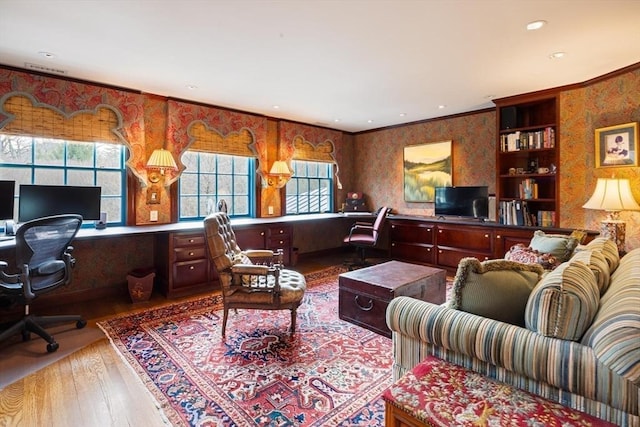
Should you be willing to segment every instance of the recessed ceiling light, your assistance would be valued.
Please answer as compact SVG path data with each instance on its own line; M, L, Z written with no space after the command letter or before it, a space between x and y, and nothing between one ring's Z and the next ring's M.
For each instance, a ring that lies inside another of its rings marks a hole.
M336 118L335 120L334 118L334 122L336 122L336 123L341 121L339 120L341 119Z
M273 105L272 108L274 109L278 109L281 107L278 105Z
M55 58L56 55L50 52L43 51L39 51L38 54L48 59L52 59Z
M566 53L564 52L555 52L550 55L551 60L552 59L558 59L562 58L566 56Z
M530 31L537 30L541 28L546 25L547 22L543 20L537 20L531 22L526 25L526 29Z
M374 120L371 119L367 120L367 123L373 123L373 121Z
M438 109L442 109L446 108L446 105L440 105L439 104Z
M197 87L196 85L186 85L186 88L190 90L194 90L198 88Z
M407 114L403 112L403 113L398 114L401 116L399 117L405 117L406 115Z

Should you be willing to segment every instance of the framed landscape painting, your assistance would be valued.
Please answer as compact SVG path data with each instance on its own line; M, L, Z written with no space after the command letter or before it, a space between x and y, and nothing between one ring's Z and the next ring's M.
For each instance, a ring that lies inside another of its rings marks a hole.
M407 146L404 149L404 199L408 202L433 202L435 197L435 186L452 186L452 141L444 141L417 145Z

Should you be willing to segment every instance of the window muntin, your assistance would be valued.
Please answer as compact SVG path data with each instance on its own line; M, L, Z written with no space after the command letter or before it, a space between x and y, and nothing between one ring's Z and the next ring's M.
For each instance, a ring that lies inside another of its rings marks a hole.
M301 214L331 212L333 209L333 185L332 164L320 162L292 160L291 165L293 172L293 176L286 185L286 203L285 214Z
M125 221L126 191L125 146L111 143L69 141L56 139L0 134L0 179L15 180L17 189L22 184L93 186L101 186L101 211L107 213L108 223L112 225L123 225ZM16 199L15 218L18 217L18 204Z
M179 221L202 219L211 213L217 211L217 205L220 200L224 199L227 205L229 216L253 216L254 210L253 198L255 159L250 157L228 155L187 150L182 156L181 161L187 168L182 172L179 182Z

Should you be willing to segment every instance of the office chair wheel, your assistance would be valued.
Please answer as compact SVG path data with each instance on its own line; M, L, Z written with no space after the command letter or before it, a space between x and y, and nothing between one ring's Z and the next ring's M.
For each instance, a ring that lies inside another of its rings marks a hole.
M85 327L87 323L87 321L85 320L78 320L76 323L76 327L77 329L81 329Z
M58 343L54 341L54 342L47 344L47 351L48 353L52 353L56 351L59 347L59 345Z

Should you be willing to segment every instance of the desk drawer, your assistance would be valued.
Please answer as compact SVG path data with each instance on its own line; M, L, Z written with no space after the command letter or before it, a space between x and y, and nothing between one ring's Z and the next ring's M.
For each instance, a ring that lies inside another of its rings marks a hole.
M204 235L197 234L199 235L193 234L195 235L174 235L173 240L173 244L176 248L180 247L197 246L203 246L204 248L205 243L205 239Z
M174 261L186 261L193 260L202 259L206 258L206 252L204 247L188 247L184 248L174 248Z
M206 259L191 261L177 262L173 264L173 289L205 283L208 281L208 263Z

